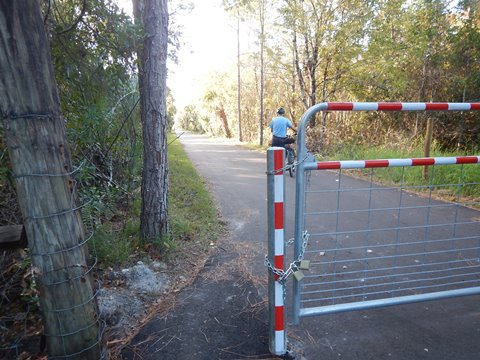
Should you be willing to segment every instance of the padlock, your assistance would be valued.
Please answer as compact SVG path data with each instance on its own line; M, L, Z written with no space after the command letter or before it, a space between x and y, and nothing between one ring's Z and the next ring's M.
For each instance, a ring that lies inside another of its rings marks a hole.
M299 265L298 268L302 270L309 270L310 262L309 260L301 260Z
M304 277L304 275L302 271L298 269L293 271L293 274L297 281L301 281Z

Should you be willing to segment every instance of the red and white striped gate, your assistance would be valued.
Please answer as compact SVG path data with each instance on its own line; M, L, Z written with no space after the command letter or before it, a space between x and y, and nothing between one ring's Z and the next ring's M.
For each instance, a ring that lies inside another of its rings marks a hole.
M309 154L305 144L305 129L312 116L320 111L465 111L480 110L480 103L322 103L312 107L302 116L297 139L297 165L295 195L295 236L293 260L285 267L284 221L285 217L283 163L283 149L269 148L268 154L269 253L265 262L269 270L270 332L270 351L278 355L286 354L285 319L285 282L288 276L299 268L301 260L310 265L304 276L293 276L293 322L298 323L301 317L380 307L460 296L480 294L480 202L476 199L441 201L434 197L435 191L453 190L457 195L480 184L480 179L468 179L468 166L478 166L480 156L404 159L349 160L318 162ZM405 183L406 174L419 166L430 166L429 182L422 184ZM449 169L454 165L461 167L459 179L447 184L437 183L434 175L441 167ZM313 171L320 176L325 170L329 170L331 180L319 188L311 189L306 186L306 174ZM392 185L379 185L373 176L383 169L397 171L401 181ZM423 196L412 195L423 191Z

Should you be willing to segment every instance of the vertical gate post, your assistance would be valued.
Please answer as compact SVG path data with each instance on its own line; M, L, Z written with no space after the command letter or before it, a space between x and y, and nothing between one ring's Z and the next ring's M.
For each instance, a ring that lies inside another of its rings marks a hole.
M298 163L296 168L295 191L295 214L294 243L294 259L298 259L300 254L303 240L304 224L305 186L305 162L307 159L308 151L306 145L306 127L310 121L317 112L322 111L327 107L325 103L321 103L312 107L305 112L300 120L297 136L297 157ZM292 293L293 301L292 307L293 319L293 324L298 325L300 321L299 312L300 314L300 298L301 284L294 276L293 281L293 289Z
M283 272L285 268L285 257L284 224L285 212L284 201L285 195L284 176L285 148L273 147L267 150L267 196L268 218L268 260L274 269L269 268L268 276L269 318L269 346L270 352L276 355L282 355L286 353L286 343L284 293L286 286L278 281L279 277L273 270Z

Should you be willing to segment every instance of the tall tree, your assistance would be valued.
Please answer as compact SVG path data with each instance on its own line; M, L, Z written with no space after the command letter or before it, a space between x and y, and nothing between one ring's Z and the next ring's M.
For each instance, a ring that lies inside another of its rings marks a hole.
M139 50L139 83L141 102L141 115L143 130L144 150L143 154L144 158L142 178L142 192L141 233L143 238L148 241L158 240L168 233L168 219L167 215L168 195L167 131L167 110L166 99L167 95L166 78L167 47L168 41L168 19L167 0L134 0L134 11L135 21L139 23L144 31L143 41Z
M260 145L263 145L264 112L265 78L265 42L266 36L265 32L267 1L265 0L223 0L223 5L227 11L235 12L238 20L238 28L239 30L239 19L241 18L240 11L247 17L251 17L258 21L259 59L260 71L260 75L258 87L259 103L259 118L258 123L259 141ZM238 88L240 92L240 51L239 47L240 35L238 30L238 73ZM238 109L240 115L240 102L239 100Z
M450 82L447 87L450 92L449 96L453 101L472 102L480 102L480 2L473 0L464 0L459 2L459 8L450 16L455 16L455 25L453 30L450 34L448 50L452 50L448 53L449 57ZM442 121L443 131L438 135L442 136L440 140L443 146L455 147L464 149L473 147L480 143L480 117L472 112L458 113Z
M291 31L294 55L294 62L300 89L300 96L305 110L312 106L316 103L317 88L318 84L316 73L320 60L319 47L323 37L323 21L327 21L326 12L331 13L331 4L318 9L313 7L314 2L306 2L299 0L286 0L286 7L282 11L284 18L284 26ZM299 45L299 36L302 42ZM321 13L317 12L321 10Z
M331 0L324 1L314 0L285 0L285 4L281 11L283 19L283 27L292 35L292 45L294 56L294 63L299 89L299 94L305 110L319 102L331 101L338 90L342 80L351 71L360 51L360 45L364 37L364 26L369 20L369 11L364 1L354 0L339 1ZM319 149L323 148L323 138L326 125L326 112L322 118ZM312 127L316 125L315 117L310 123Z
M76 190L71 176L72 172L70 153L65 134L65 122L60 112L60 103L54 77L49 45L38 1L18 0L16 1L0 1L0 110L13 171L16 179L17 195L23 217L40 294L40 301L44 322L48 351L51 357L75 359L99 359L102 355L101 336L95 295L95 288L87 258L84 230L78 208Z
M238 132L238 138L240 142L243 141L242 135L241 112L241 64L240 41L240 14L237 8L237 110Z
M264 98L265 80L264 76L265 72L264 56L265 50L265 23L266 1L264 0L260 0L258 5L259 9L259 24L260 30L259 34L260 48L260 95L259 128L260 135L259 140L260 145L263 145L263 139L264 117Z
M243 141L242 121L241 100L241 89L242 85L241 70L242 65L241 60L240 43L241 45L240 36L240 24L242 20L242 13L248 5L250 0L223 0L222 3L225 10L235 16L237 23L237 121L238 135L239 141Z

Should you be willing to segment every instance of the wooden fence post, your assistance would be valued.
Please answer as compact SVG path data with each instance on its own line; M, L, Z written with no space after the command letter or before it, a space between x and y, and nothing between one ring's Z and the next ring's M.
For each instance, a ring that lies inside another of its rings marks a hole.
M40 295L40 300L48 351L50 358L87 359L99 359L103 357L101 341L101 329L91 269L91 264L87 264L87 253L84 230L79 212L74 182L71 177L72 166L65 133L65 123L61 113L50 53L50 46L45 31L39 2L27 0L0 1L0 103L0 113L3 120L6 140L16 184L18 198L23 217Z

